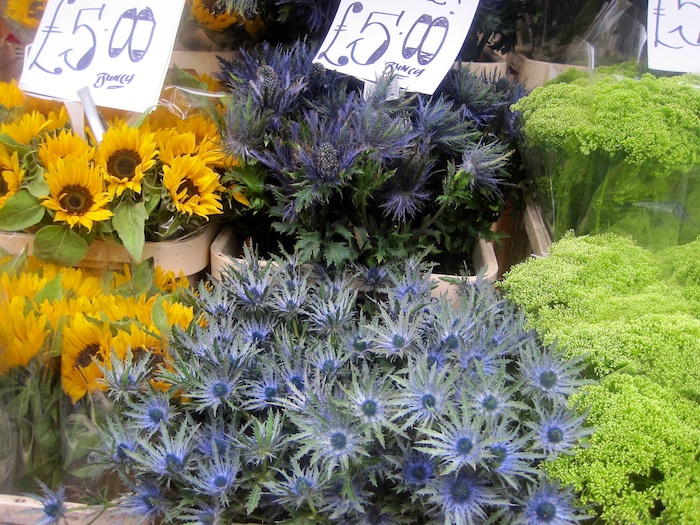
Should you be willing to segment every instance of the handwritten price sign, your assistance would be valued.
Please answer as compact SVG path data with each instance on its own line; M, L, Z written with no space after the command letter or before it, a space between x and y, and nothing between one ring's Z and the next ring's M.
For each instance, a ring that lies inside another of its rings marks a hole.
M649 6L647 23L648 41L648 64L651 69L676 72L700 72L700 0L649 0Z
M66 100L79 100L78 90L87 86L96 105L141 112L157 103L168 66L185 0L49 0L35 39L26 56L19 85L24 91Z
M450 69L462 46L473 20L479 0L410 0L356 1L342 0L330 29L314 60L326 67L365 80L374 81L383 74L395 73L398 77L400 87L412 91L432 94Z

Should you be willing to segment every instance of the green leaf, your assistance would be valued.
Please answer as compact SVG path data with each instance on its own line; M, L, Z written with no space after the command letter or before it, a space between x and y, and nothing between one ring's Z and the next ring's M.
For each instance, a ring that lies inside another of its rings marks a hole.
M257 507L259 503L262 493L262 491L259 485L254 485L248 498L246 505L246 511L249 516Z
M36 295L33 300L36 305L38 305L47 300L52 301L59 301L63 299L64 295L64 290L62 286L62 282L63 274L59 274L48 282Z
M300 261L305 262L311 260L317 257L321 249L321 238L320 233L314 232L301 236L301 237L296 244L296 247L299 251Z
M19 231L37 224L41 221L44 216L46 209L39 201L36 197L32 196L29 191L22 189L10 197L0 209L0 229L7 231Z
M121 241L132 257L136 260L140 260L142 255L145 242L145 224L148 214L142 201L136 202L129 200L123 200L116 206L112 219L112 223Z
M341 267L350 260L352 260L352 253L347 245L336 242L329 242L324 245L323 255L324 259L328 265L334 265Z
M74 231L67 225L60 226L56 225L50 225L42 228L36 233L34 240L34 255L39 259L64 266L72 266L77 264L85 257L88 247L87 241Z
M163 303L164 301L168 300L168 296L159 296L156 300L153 305L151 316L152 316L152 321L154 325L162 335L164 337L171 333L171 329Z

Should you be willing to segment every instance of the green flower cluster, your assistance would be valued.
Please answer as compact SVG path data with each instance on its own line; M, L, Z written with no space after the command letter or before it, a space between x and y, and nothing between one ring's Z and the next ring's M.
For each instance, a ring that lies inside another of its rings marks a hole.
M688 75L660 78L647 74L638 79L599 73L593 76L573 76L566 82L556 82L537 88L511 107L521 113L523 125L523 148L547 213L553 235L557 240L571 228L582 234L610 231L632 235L646 247L662 247L690 241L700 233L696 222L688 210L698 209L697 167L700 159L700 93L697 76Z
M588 447L579 449L574 456L557 460L547 472L581 491L583 500L596 505L604 523L647 523L700 524L700 464L697 453L700 448L700 240L653 254L626 237L609 234L575 237L571 231L550 247L550 257L529 260L512 268L499 285L526 313L529 323L545 341L557 340L570 356L584 356L589 378L599 381L582 389L574 401L580 403L579 409L587 414L587 424L597 428Z

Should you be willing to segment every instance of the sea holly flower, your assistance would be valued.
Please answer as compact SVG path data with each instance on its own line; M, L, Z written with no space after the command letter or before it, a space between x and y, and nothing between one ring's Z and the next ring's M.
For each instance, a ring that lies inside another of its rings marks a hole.
M42 515L36 523L38 525L59 525L65 521L68 511L64 497L65 489L61 484L56 491L51 490L47 485L40 480L36 480L41 490L41 495L31 494L26 495L42 503Z
M579 444L581 440L592 433L591 429L582 426L585 419L585 414L575 415L566 410L561 404L549 409L536 404L535 409L538 418L525 424L533 431L535 440L534 445L535 449L544 452L550 459L560 454L570 453L575 445Z
M484 521L488 516L488 510L496 505L504 505L505 503L494 489L487 484L483 476L473 469L466 467L455 473L439 477L424 488L419 490L419 494L427 496L430 503L434 509L433 514L443 517L446 524L461 525L475 525Z
M280 470L279 473L283 479L266 482L265 487L268 493L272 496L273 500L283 505L298 509L303 506L307 506L311 508L317 508L322 505L328 482L323 479L318 468L314 466L302 467L298 461L292 459L289 470Z
M534 393L556 402L560 402L567 397L589 382L579 378L585 366L585 355L564 359L563 350L559 348L556 342L553 343L543 351L532 342L523 348L520 362L520 372L524 378L526 387Z
M129 483L131 491L126 493L120 498L118 508L119 513L147 522L156 520L164 516L172 505L167 499L165 493L165 488L153 480L144 480L139 484Z
M192 467L191 453L194 447L193 435L197 428L185 420L175 435L171 434L172 430L166 427L164 423L159 424L159 442L155 444L150 443L142 438L136 451L132 455L135 468L167 478L185 475Z
M156 392L149 392L151 393L140 394L133 400L127 400L127 409L123 415L129 418L130 426L137 429L145 431L151 436L160 430L162 424L171 424L175 417L175 410L170 405L169 397L162 393Z
M551 483L545 480L536 487L528 489L528 494L524 499L521 513L512 521L513 525L575 525L591 517L576 508L572 501L572 493L570 488L561 489L557 483Z
M213 500L223 506L227 506L238 482L238 478L241 468L239 456L228 449L221 451L215 448L212 456L200 458L195 466L189 471L184 474L187 481L192 484L195 491Z
M427 436L417 441L414 448L418 451L423 452L438 460L440 467L441 475L449 474L457 471L466 466L473 468L481 461L483 454L483 448L489 443L483 431L484 422L481 418L472 414L464 398L461 404L461 411L451 406L447 409L445 414L437 421L435 426L422 428L421 432Z

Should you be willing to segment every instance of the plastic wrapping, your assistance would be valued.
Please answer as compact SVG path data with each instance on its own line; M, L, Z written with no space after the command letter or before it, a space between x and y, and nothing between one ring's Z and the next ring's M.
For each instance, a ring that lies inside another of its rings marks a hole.
M586 74L569 83L561 82L538 88L520 101L514 108L522 112L524 138L522 149L553 240L558 240L570 229L581 235L608 231L632 237L644 247L654 250L692 241L700 234L700 96L696 77L688 75L672 78L658 78L648 75L638 78L626 78L618 72L614 74L596 73L592 81Z

